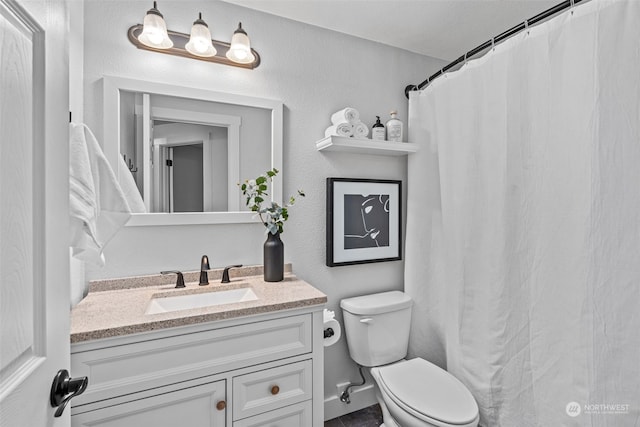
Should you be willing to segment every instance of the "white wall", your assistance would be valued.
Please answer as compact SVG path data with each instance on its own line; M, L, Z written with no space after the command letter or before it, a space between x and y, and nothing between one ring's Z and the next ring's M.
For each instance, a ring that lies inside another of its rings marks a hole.
M216 1L164 1L158 5L171 30L187 33L198 12L202 12L211 29L213 39L229 41L233 31L241 20L262 60L261 65L254 71L139 50L128 41L126 34L128 27L140 22L152 2L110 1L88 1L85 5L85 61L84 66L85 120L97 135L102 135L102 87L100 81L103 74L202 87L207 89L282 100L284 104L284 188L286 197L302 187L308 195L293 207L283 235L286 262L292 262L295 273L328 295L328 308L335 310L341 320L338 303L342 298L380 291L403 288L403 261L331 268L325 266L325 178L330 177L356 177L406 180L406 158L330 153L326 155L315 150L315 141L323 137L331 113L347 106L356 107L369 127L375 122L375 114L387 119L389 110L398 109L400 118L406 123L408 105L402 90L407 84L420 82L444 63L440 61L383 45ZM260 264L265 233L262 225L203 226L130 227L119 233L104 251L107 264L103 270L86 272L89 279L153 273L168 269L196 270L202 254L208 254L213 267L239 263ZM358 379L356 365L350 360L344 340L325 351L325 393L327 397L335 395L337 383ZM358 408L344 405L342 414Z

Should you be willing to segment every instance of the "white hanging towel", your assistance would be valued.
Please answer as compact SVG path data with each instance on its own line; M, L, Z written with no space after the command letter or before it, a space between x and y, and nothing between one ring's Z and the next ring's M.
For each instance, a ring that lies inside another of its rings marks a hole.
M353 126L348 123L341 123L336 125L330 126L325 130L325 137L330 137L328 136L336 135L345 137L349 137L353 136Z
M146 208L135 181L131 172L125 162L123 157L120 156L118 164L118 181L123 192L131 213L146 213Z
M104 266L103 248L107 243L131 217L131 210L118 181L97 140L88 127L82 124L70 123L70 188L71 246L74 257L91 263L100 267Z
M346 122L352 125L360 121L360 116L358 111L355 108L347 107L332 114L331 119L332 124L335 125Z

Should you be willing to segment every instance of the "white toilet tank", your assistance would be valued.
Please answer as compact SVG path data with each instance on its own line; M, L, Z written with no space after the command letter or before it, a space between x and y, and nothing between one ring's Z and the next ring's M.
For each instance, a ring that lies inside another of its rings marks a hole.
M369 367L385 365L402 359L406 356L409 338L412 300L409 296L399 291L392 291L350 298L342 300L340 305L342 309L347 342L351 358L360 365Z

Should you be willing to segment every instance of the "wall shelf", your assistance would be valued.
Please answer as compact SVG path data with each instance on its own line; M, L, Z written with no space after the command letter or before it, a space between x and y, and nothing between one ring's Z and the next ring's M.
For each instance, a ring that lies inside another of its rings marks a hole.
M393 156L405 156L418 151L418 145L414 143L380 141L368 139L354 138L338 136L329 136L317 141L316 144L317 151L328 151L345 152L367 154Z

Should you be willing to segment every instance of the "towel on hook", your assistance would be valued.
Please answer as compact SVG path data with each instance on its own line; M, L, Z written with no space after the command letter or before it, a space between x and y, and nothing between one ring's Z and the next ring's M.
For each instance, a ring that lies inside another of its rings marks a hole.
M70 157L69 168L71 232L71 246L74 257L91 263L100 267L104 266L104 260L103 251L104 247L129 219L131 215L131 210L115 174L112 169L95 137L88 127L82 124L70 123Z
M353 126L348 123L341 123L328 127L325 131L325 137L330 137L328 136L336 135L345 137L349 137L353 136Z
M118 181L122 190L130 210L133 213L146 213L147 211L139 190L133 177L132 173L126 164L124 158L120 156L118 164Z
M333 125L338 125L342 123L346 122L352 125L360 121L360 114L355 108L347 107L331 115L331 121Z

